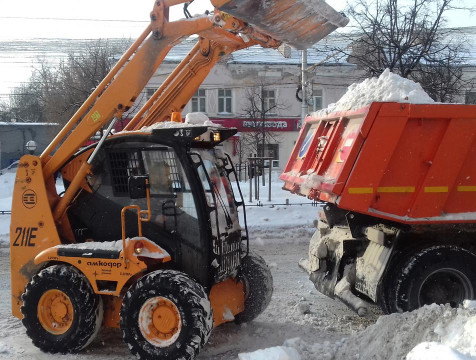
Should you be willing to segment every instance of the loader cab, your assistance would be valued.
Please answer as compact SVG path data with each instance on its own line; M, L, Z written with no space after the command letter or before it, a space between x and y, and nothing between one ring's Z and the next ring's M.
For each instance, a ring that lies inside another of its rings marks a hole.
M188 128L155 130L149 135L132 133L108 139L93 163L92 173L87 179L88 189L80 193L81 200L74 202L67 213L77 242L91 241L113 241L121 238L121 221L120 214L123 207L131 205L139 205L141 209L148 209L147 200L141 193L141 178L147 178L149 183L151 220L142 224L143 235L166 250L172 256L171 267L188 274L207 287L235 275L242 259L247 254L247 231L245 223L242 231L239 223L238 210L243 203L240 189L235 195L231 181L236 179L230 158L215 146L237 131L229 129L218 130L205 127ZM131 238L138 235L137 216L132 212L126 212L126 236ZM82 154L91 151L92 147L82 150Z

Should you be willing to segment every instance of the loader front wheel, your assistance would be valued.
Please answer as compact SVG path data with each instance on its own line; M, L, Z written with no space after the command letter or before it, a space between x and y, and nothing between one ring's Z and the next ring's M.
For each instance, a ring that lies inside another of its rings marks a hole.
M476 299L476 269L474 265L476 261L476 255L465 249L455 246L442 245L428 248L420 251L405 262L394 276L392 290L388 297L388 304L390 312L412 311L423 306L434 303L439 304L448 304L453 307L460 305L465 299Z
M45 352L56 353L67 353L79 351L88 345L96 336L101 326L103 314L102 300L100 296L95 294L87 279L75 268L65 265L56 265L47 268L38 273L27 286L22 298L23 304L21 308L23 316L22 322L26 329L26 333L32 340L33 344Z
M243 279L245 286L245 296L244 311L235 316L235 322L239 324L252 321L264 311L270 303L273 292L273 280L271 272L264 259L260 256L252 252L251 252L243 259L241 267L241 276Z
M140 279L126 292L121 309L121 328L123 339L132 353L141 359L194 359L201 349L207 342L213 326L213 318L211 306L208 296L203 287L186 275L180 272L171 270L160 270L147 274Z

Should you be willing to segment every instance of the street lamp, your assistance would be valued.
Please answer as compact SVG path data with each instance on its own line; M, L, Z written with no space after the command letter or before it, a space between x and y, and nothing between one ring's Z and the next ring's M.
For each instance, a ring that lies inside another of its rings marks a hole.
M35 150L37 149L37 145L35 141L31 140L27 142L25 146L26 146L26 149L31 153L29 154L33 155Z

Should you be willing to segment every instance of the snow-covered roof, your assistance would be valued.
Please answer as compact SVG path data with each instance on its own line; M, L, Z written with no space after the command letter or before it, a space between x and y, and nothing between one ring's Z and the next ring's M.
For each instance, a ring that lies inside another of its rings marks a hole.
M283 64L292 65L301 65L301 51L291 48L290 57L286 59L277 49L265 48L257 45L249 48L234 52L225 59L226 63L231 64L262 64L279 65ZM308 50L308 62L310 65L318 63L325 60L330 54L329 49L333 49L338 48L343 49L349 44L349 40L337 35L332 35L316 44L313 48ZM196 39L187 39L173 48L166 57L164 61L173 62L179 62L184 58L196 43ZM329 60L325 63L344 65L351 65L341 56Z
M235 52L228 56L225 61L229 64L252 64L289 65L301 65L301 52L291 48L290 58L285 58L278 50L259 46L252 46L252 47ZM311 65L325 61L325 64L332 65L352 65L347 62L347 56L337 55L328 59L329 55L335 54L337 49L343 49L347 47L351 41L349 37L334 33L314 45L313 48L308 50L308 64ZM464 38L467 45L468 54L465 58L466 65L476 65L476 26L474 27L467 27L458 29ZM196 39L190 38L175 46L166 57L165 61L172 62L179 62L186 56L196 42Z
M464 37L466 38L467 44L468 55L465 62L466 64L475 66L476 64L476 26L474 27L469 27L460 29L463 34Z

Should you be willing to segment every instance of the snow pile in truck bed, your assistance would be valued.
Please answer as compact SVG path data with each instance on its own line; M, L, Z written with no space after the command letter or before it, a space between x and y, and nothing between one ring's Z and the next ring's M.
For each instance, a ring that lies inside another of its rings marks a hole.
M336 103L330 104L327 108L311 114L316 117L322 117L334 112L354 110L370 105L373 102L400 102L418 104L422 104L435 103L423 89L420 84L393 73L387 68L379 77L369 78L360 83L355 83L349 86L347 92Z
M315 173L309 173L311 174L302 175L301 177L305 179L304 183L302 184L300 188L300 192L304 195L309 195L310 190L319 188L322 183L332 184L336 183L334 178L328 178L324 176L319 175Z
M387 360L423 360L454 359L459 360L476 359L476 301L466 301L463 307L456 309L446 306L433 304L411 312L381 316L376 323L359 333L335 343L309 344L298 338L287 340L283 345L297 350L302 360L326 359L343 360L364 359ZM250 360L261 360L261 357L249 357ZM300 358L290 358L296 360Z

